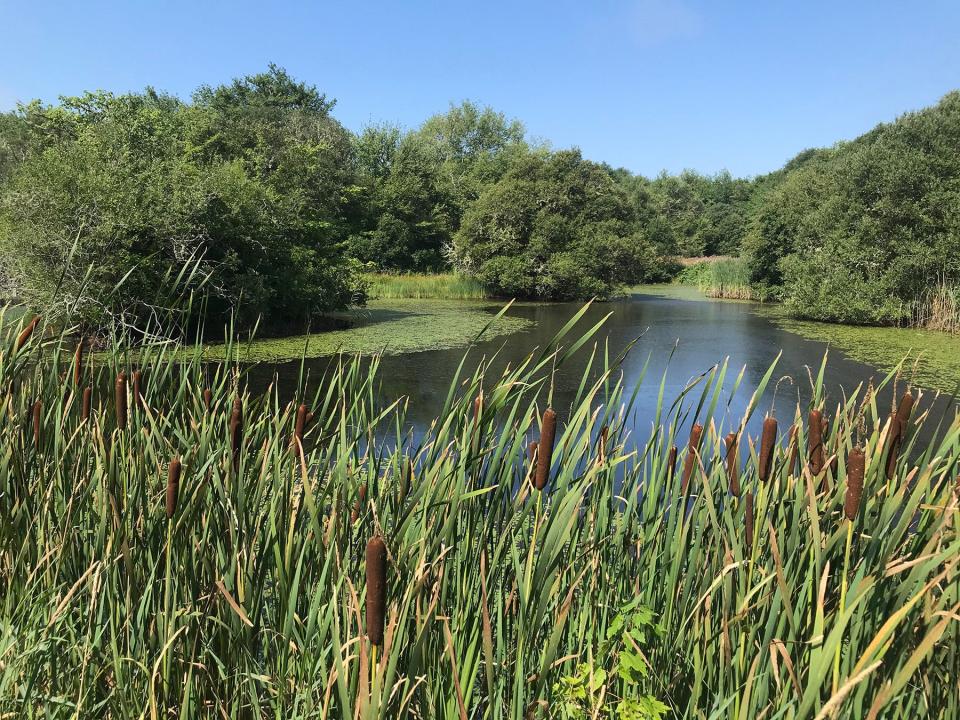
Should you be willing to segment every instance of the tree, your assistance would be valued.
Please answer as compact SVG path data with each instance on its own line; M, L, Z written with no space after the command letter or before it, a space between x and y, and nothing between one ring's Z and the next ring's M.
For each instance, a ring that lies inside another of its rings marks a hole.
M583 159L577 150L549 154L529 153L519 159L501 180L486 190L467 212L454 241L453 256L456 268L476 276L497 295L558 300L610 297L622 285L636 282L654 274L658 265L654 249L641 233L633 207L604 167Z

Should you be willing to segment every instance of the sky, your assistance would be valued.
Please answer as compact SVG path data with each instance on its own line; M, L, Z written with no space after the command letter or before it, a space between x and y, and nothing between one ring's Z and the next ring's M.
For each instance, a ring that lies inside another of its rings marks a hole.
M0 111L37 97L48 102L88 90L133 91L149 85L185 98L200 84L216 84L278 64L338 101L333 114L352 131L382 121L411 128L455 102L470 99L523 121L531 138L548 141L555 149L578 146L586 157L650 176L689 168L710 174L725 169L740 177L774 171L801 150L855 137L879 123L931 104L960 85L960 0L791 1L593 0L430 2L267 2L195 0L87 1L0 0Z

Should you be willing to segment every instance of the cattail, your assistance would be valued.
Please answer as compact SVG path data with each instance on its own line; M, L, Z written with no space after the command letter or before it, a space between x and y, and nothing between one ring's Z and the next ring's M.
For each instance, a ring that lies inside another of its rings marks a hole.
M606 461L607 451L607 446L609 431L609 427L605 424L601 429L599 436L598 447L598 462L602 463Z
M168 478L166 490L166 516L168 520L172 518L175 513L178 499L180 479L182 467L180 458L175 458L169 463L168 474Z
M32 411L33 431L34 447L39 449L40 443L40 438L42 418L42 399L37 399L33 406Z
M297 409L294 436L294 444L298 443L302 444L308 412L307 406L305 404L301 404Z
M84 345L82 337L76 347L74 361L74 371L73 375L74 379L74 383L77 387L81 386L83 377L83 361Z
M847 462L847 485L844 506L845 515L851 521L855 520L858 512L864 486L865 464L865 455L862 449L855 447L849 454Z
M678 454L678 448L674 445L669 449L667 460L667 484L671 483L674 477Z
M212 405L213 395L213 391L209 388L205 388L202 393L203 397L203 402L206 410L209 411Z
M541 433L537 451L537 459L535 471L535 486L538 490L543 491L548 481L552 460L552 455L556 429L556 413L549 406L544 412L541 424Z
M366 549L366 629L368 638L372 645L379 646L383 641L386 606L387 585L386 581L387 559L386 544L380 535L371 538L367 544Z
M18 352L28 341L34 332L40 320L40 316L36 315L24 328L17 337L15 345L15 352Z
M116 378L115 387L115 403L117 427L121 430L125 429L127 425L127 380L125 372L120 372Z
M822 471L824 463L823 432L823 417L821 411L817 410L811 410L809 414L808 423L808 457L811 473L816 476Z
M142 380L142 372L139 370L135 370L132 375L134 404L137 411L141 411L143 407Z
M242 446L243 432L243 406L240 397L234 399L233 408L231 413L229 425L231 442L231 448L233 456L234 466L238 463Z
M736 432L730 432L725 439L726 461L726 468L729 484L730 493L735 496L739 497L741 491L739 481L738 438Z
M83 389L81 408L81 422L85 422L89 419L91 411L92 391L92 387L88 386Z
M681 488L682 493L686 494L696 461L696 456L703 434L703 426L695 423L691 430L688 446L688 452L684 464Z
M903 395L897 409L896 415L900 428L900 432L901 438L905 434L910 418L915 401L913 394L908 390Z
M360 486L358 493L358 499L356 500L351 513L351 524L356 524L361 514L367 493L367 484L365 483Z
M899 450L901 439L901 427L899 419L896 412L891 412L888 419L888 428L885 448L887 453L886 458L885 473L888 480L893 478L896 469L896 465L899 458Z
M771 417L766 417L763 423L763 428L761 438L761 445L759 459L759 479L764 482L768 480L771 470L777 438L778 424L775 418Z
M482 390L477 396L474 401L474 424L477 425L479 424L482 415L483 407L483 395Z
M752 491L748 491L745 500L745 530L748 547L748 552L752 552L754 532L754 497Z

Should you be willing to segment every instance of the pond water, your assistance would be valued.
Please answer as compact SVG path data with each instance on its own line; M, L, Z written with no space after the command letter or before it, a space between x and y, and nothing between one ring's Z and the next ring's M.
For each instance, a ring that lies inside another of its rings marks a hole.
M708 300L695 291L667 286L641 289L620 300L592 305L570 337L575 337L611 313L596 339L608 342L612 358L640 336L623 365L625 383L632 387L648 364L631 423L634 433L643 439L649 434L655 413L661 377L666 376L665 398L672 401L692 379L728 358L727 387L731 387L741 368L746 368L739 390L722 395L716 421L725 432L743 416L754 389L772 363L781 355L771 383L752 420L750 430L757 433L764 412L772 408L775 380L786 376L776 396L776 412L783 428L792 421L798 401L803 409L810 398L809 372L816 374L825 352L830 351L825 377L830 410L861 383L883 380L887 372L818 341L781 328L770 314L752 303ZM415 434L420 434L441 409L450 383L467 349L455 331L462 325L475 335L478 314L486 314L485 323L501 307L495 304L457 303L421 301L397 301L374 306L356 331L375 338L388 352L382 359L379 377L385 402L404 396L410 398L408 419ZM484 356L498 355L493 370L521 361L534 347L543 347L583 305L579 303L515 304L490 336L471 346L465 368L472 370ZM283 395L297 387L301 361L264 360L269 354L264 346L250 375L253 384L263 386L276 379ZM556 372L553 405L562 413L574 398L589 357L590 343ZM311 377L319 378L332 361L329 343L306 353L319 355L304 361ZM941 413L954 411L953 399L928 391L923 405ZM878 396L882 408L893 402L891 390ZM437 331L432 311L439 307L443 319ZM349 340L349 330L340 345L348 350L356 350ZM303 349L303 338L294 342ZM952 385L960 376L948 380Z

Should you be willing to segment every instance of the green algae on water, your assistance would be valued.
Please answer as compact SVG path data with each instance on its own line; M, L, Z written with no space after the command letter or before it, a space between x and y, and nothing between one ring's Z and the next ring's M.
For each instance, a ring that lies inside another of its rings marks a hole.
M375 353L396 354L463 347L475 340L489 323L481 339L487 340L517 332L531 325L531 320L506 315L493 319L501 307L488 302L413 299L371 300L366 307L338 315L354 324L351 328L291 337L259 340L235 346L240 361L265 362L328 356L338 354ZM218 344L204 347L204 357L211 360L222 359L227 346Z

